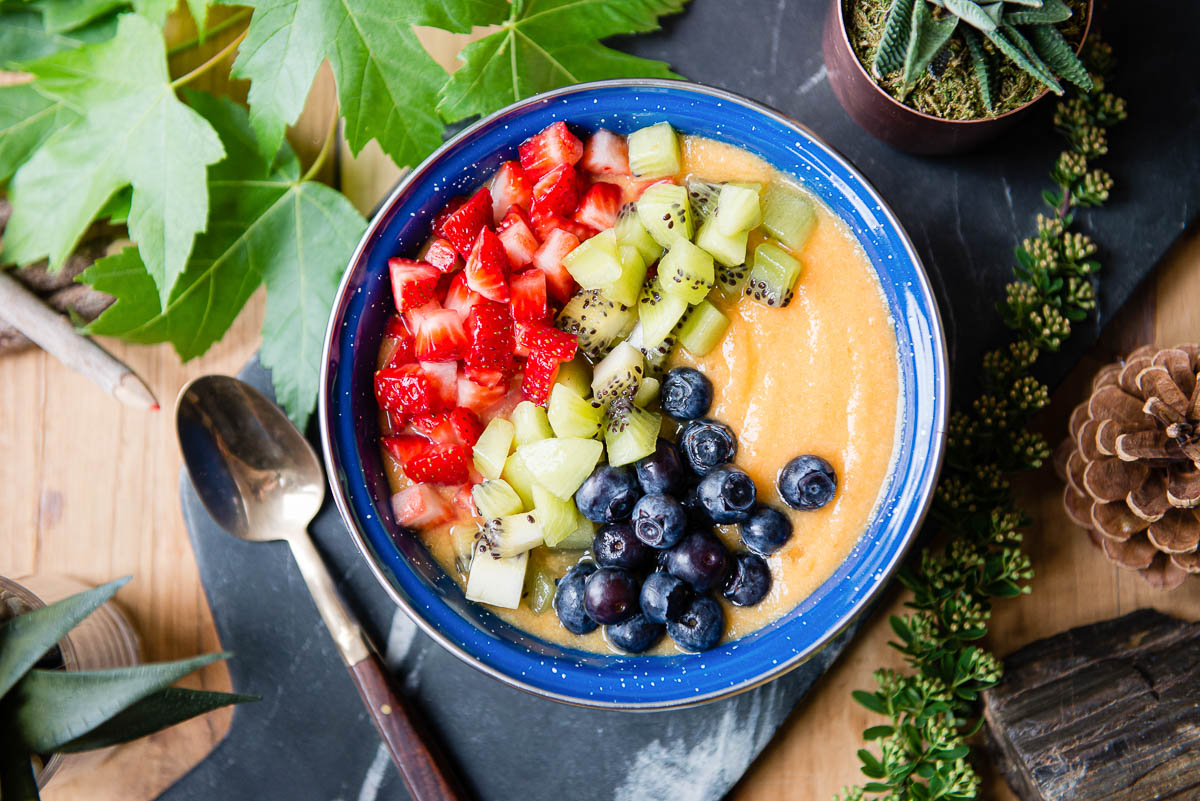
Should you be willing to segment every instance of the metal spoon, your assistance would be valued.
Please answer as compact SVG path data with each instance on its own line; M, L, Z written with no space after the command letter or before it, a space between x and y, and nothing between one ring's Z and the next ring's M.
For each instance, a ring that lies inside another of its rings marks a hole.
M326 486L318 458L308 441L275 404L246 383L227 376L211 375L196 379L181 389L176 408L177 435L191 481L211 517L228 532L247 541L286 540L316 605L414 801L467 798L403 696L392 687L389 672L355 620L339 599L333 581L306 529L322 505Z

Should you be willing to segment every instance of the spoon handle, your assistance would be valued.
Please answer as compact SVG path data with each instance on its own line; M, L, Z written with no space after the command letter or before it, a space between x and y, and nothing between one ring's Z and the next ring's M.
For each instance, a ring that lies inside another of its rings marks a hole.
M350 671L351 676L366 707L397 767L413 801L466 801L468 796L455 779L444 757L433 750L434 740L422 724L408 701L393 687L391 675L376 652L369 645L360 626L340 600L329 572L306 531L287 537L294 556L319 612Z

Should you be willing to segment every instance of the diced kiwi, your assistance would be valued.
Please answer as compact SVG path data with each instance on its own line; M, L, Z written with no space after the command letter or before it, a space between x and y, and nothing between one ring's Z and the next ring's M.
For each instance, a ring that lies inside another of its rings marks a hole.
M788 252L771 242L762 242L755 250L753 265L749 274L745 290L745 294L752 299L767 306L783 307L789 304L793 296L793 290L802 270L802 263Z
M486 540L492 553L501 557L509 557L525 552L543 543L543 531L535 511L525 511L506 516L490 519L484 525L480 534L481 538Z
M501 476L512 488L521 499L525 509L532 509L533 503L532 488L535 482L534 476L518 453L513 453L506 461Z
M551 546L558 544L577 528L579 516L573 500L563 500L539 484L533 486L534 507L542 527L542 532L545 544Z
M642 346L647 347L655 347L665 340L688 309L688 301L681 296L664 292L657 276L652 281L648 282L639 298L637 310L639 322L642 328Z
M647 266L658 260L662 253L663 248L649 233L639 218L636 203L627 203L622 206L619 212L617 221L613 229L617 238L618 246L625 245L636 247Z
M623 399L610 407L605 432L605 441L609 464L615 466L632 463L654 452L662 422L660 415L638 407L628 399Z
M605 358L595 365L592 384L593 400L604 409L618 399L631 399L637 394L645 369L642 354L626 341L618 344Z
M490 479L475 485L471 491L472 498L479 513L485 519L497 518L519 513L525 508L522 500L515 490L504 479Z
M817 223L816 211L812 200L798 188L784 182L774 181L767 186L761 196L762 225L770 235L782 242L790 251L797 252L803 248Z
M721 233L717 226L717 220L713 218L702 224L697 234L696 243L701 249L710 254L713 259L723 266L731 266L743 264L745 260L748 241L749 231L742 231L729 236Z
M590 394L590 384L592 376L592 366L582 355L577 355L574 359L560 364L559 371L556 378L556 383L567 386L583 398Z
M593 360L601 358L609 352L618 338L636 320L632 308L613 302L599 290L581 290L568 300L557 318L557 326L564 331L576 335L580 350Z
M603 446L598 440L582 438L553 438L519 447L516 452L529 471L535 483L540 484L563 500L568 500L591 473L603 452Z
M673 331L658 344L654 346L646 346L644 342L643 329L640 321L630 333L626 341L632 346L638 349L643 355L647 375L660 373L676 343L677 339Z
M678 138L673 128L666 121L634 131L627 136L628 155L630 168L633 175L639 178L649 178L675 175L681 171L681 162Z
M548 420L545 409L528 401L520 401L510 415L510 419L513 424L515 439L517 446L523 445L554 437L554 432Z
M721 189L715 216L716 224L720 233L729 236L748 231L761 223L762 218L758 191L734 184L724 184Z
M657 378L650 376L645 376L638 391L633 400L635 405L640 407L645 408L658 399L660 388L660 382Z
M729 319L707 300L697 305L691 312L688 318L681 327L679 333L679 344L694 356L701 357L707 355L719 343L729 326Z
M557 437L594 437L599 431L604 410L599 403L582 397L572 389L561 384L556 384L552 389L546 410L549 423Z
M689 177L685 182L685 186L693 214L695 224L700 225L714 216L717 206L722 185L693 177Z
M461 575L466 576L469 571L480 527L473 523L451 525L448 532L455 556L455 568Z
M553 574L545 564L536 564L528 570L525 578L526 598L529 609L540 615L550 609L556 589L555 578Z
M631 245L620 245L618 249L618 255L621 268L621 273L618 279L603 288L605 296L617 303L627 306L631 306L636 302L645 278L647 267L645 262L637 248Z
M563 539L554 545L546 544L549 546L560 550L577 549L586 549L592 547L596 529L596 525L581 514L577 518L577 527Z
M516 609L521 598L528 559L527 551L508 558L497 557L492 553L486 540L480 539L476 544L465 591L466 599L509 609Z
M728 304L734 304L741 298L749 271L749 267L745 263L732 266L723 265L718 262L715 266L716 286L710 294L710 298L718 300Z
M669 249L659 262L657 280L665 292L683 297L689 304L696 304L706 296L715 283L713 256L688 240L678 239Z
M685 187L663 182L648 187L637 202L637 208L639 219L656 242L663 247L668 247L679 238L690 240L694 231L692 214Z
M515 428L511 422L501 417L494 417L486 426L473 448L473 462L477 470L487 479L499 478L509 454L514 437Z
M562 264L583 289L597 289L611 284L621 276L621 265L617 250L617 244L615 231L608 229L588 239L567 254Z

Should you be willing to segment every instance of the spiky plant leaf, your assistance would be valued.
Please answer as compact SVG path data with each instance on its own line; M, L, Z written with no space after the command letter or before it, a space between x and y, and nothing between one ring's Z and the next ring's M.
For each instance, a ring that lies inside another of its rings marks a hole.
M1022 6L1032 8L1042 8L1044 4L1043 0L1002 0L1006 4Z
M954 32L958 24L958 17L948 14L939 19L935 19L930 12L928 4L924 2L917 2L914 7L908 44L903 69L903 80L906 86L912 86Z
M179 661L97 671L81 672L30 670L5 700L11 725L20 743L32 753L51 753L66 743L81 737L137 702L163 689L196 669L228 656L228 654L209 654Z
M905 56L910 35L914 0L892 0L872 65L872 71L876 78L881 78L902 68L904 64Z
M1037 53L1051 70L1057 75L1067 80L1086 91L1091 91L1093 83L1090 73L1079 59L1074 50L1055 27L1049 24L1029 26L1027 29L1031 43Z
M962 33L971 58L973 72L985 107L989 112L994 110L991 64L988 55L983 46L979 36L974 30L964 29Z
M41 608L17 616L0 625L0 698L4 697L32 667L72 629L93 611L101 606L129 581L131 577L124 577Z
M0 739L0 797L5 801L38 801L39 795L31 759L27 751L5 737ZM0 725L4 725L1 720Z
M143 737L191 718L228 705L261 700L256 696L167 687L135 703L85 734L59 746L58 752L71 752L93 750L119 744Z
M1060 84L1036 55L1031 59L1025 51L1029 46L1020 33L1010 26L984 34L1000 51L1018 66L1060 96L1063 92ZM1017 43L1018 39L1024 46Z
M998 27L997 21L977 3L972 0L942 0L947 10L970 25L982 31L995 31Z
M1044 4L1037 8L1005 12L1004 20L1007 24L1014 25L1041 24L1046 23L1056 24L1069 19L1073 13L1069 6L1062 0L1047 0Z

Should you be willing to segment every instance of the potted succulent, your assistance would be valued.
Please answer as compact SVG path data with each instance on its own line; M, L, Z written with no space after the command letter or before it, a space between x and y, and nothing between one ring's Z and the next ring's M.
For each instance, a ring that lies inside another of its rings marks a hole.
M949 153L967 150L1005 131L1048 93L1062 94L1064 80L1089 90L1092 80L1077 55L1092 26L1093 0L832 0L823 36L824 56L831 87L848 114L871 134L893 146L914 153Z
M227 654L211 654L168 663L133 665L97 670L79 670L70 634L77 625L105 604L128 579L120 579L43 606L37 598L13 582L0 578L0 687L0 797L5 801L31 801L50 777L64 754L100 749L137 739L216 708L256 698L241 695L177 688L170 685L200 667L223 658Z

